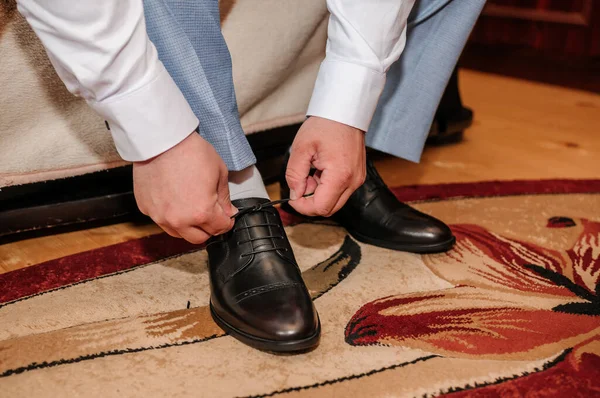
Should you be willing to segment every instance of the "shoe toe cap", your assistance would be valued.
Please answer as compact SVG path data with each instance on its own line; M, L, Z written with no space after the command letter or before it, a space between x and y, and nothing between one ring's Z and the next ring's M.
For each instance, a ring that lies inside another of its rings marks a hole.
M419 237L423 241L432 244L447 242L453 239L453 235L451 229L447 225L440 221L432 217L427 217L430 218L423 223L423 227L419 228L415 228L413 232L415 236Z
M277 290L251 297L240 303L240 309L243 313L241 318L245 320L249 332L258 337L268 340L286 342L299 341L312 338L319 333L319 325L318 316L311 299L302 287Z
M405 212L392 218L387 226L387 238L397 242L427 246L443 245L453 241L454 237L450 228L443 222L433 217L412 209L409 215Z

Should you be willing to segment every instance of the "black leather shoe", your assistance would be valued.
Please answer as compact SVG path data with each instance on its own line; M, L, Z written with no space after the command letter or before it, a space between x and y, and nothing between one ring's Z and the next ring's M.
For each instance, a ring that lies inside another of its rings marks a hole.
M433 217L423 213L399 201L384 183L371 161L367 159L367 174L365 183L354 192L344 206L330 218L346 228L353 237L362 242L389 249L417 253L431 253L447 251L454 245L455 239L449 227L441 221ZM289 189L283 177L281 183L281 193L283 199L289 197ZM289 204L281 205L286 211L298 214Z
M280 352L304 351L317 347L320 337L320 322L308 291L303 280L285 232L278 212L267 199L249 198L231 202L241 211L235 216L235 226L229 233L211 238L208 243L211 294L210 307L213 318L218 325L233 337L250 346L262 350Z

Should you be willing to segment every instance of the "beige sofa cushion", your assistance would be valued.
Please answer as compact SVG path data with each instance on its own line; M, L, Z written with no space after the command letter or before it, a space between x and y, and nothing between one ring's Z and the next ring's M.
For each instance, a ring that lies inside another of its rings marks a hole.
M72 96L57 77L40 43L25 21L14 9L14 3L6 0L0 1L0 187L34 182L82 174L124 164L118 156L103 121L81 100ZM320 62L323 58L326 38L327 12L324 0L263 0L259 1L223 0L222 5L223 32L232 54L235 87L243 127L247 134L302 121L308 104Z

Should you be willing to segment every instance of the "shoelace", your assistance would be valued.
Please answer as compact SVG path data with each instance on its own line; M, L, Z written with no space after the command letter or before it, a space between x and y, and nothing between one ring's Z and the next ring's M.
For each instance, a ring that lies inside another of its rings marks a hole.
M263 210L263 208L268 207L273 207L276 205L286 203L292 199L287 198L289 199L284 199L273 201L263 203L250 207L243 207L238 209L238 213L234 214L236 215L231 216L232 219L241 217L242 216L246 214L254 212Z
M262 203L251 207L247 207L239 208L239 212L234 215L230 218L238 218L247 214L266 210L266 208L272 208L276 205L289 202L292 199L284 199ZM273 247L260 249L258 250L254 249L247 253L242 253L242 257L248 256L265 252L281 250L284 251L288 251L288 249L284 247L278 247L273 243ZM251 243L255 241L266 239L284 239L283 232L278 235L270 235L238 241L238 245L245 243ZM280 224L272 223L265 223L261 224L257 224L249 226L234 227L233 232L237 232L240 230L246 230L257 227L274 227L281 228ZM313 196L312 194L302 196L305 197Z

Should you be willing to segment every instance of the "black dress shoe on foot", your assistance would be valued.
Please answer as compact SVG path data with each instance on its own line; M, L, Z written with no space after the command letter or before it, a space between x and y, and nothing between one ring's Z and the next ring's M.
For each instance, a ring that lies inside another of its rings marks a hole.
M346 228L353 237L362 242L389 249L417 253L433 253L447 251L454 245L455 239L449 227L441 221L433 217L423 213L399 201L386 185L381 178L371 161L367 159L367 176L364 184L353 193L345 205L330 218ZM289 197L289 189L283 177L281 184L281 193L283 199ZM284 204L284 210L297 214L289 204Z
M229 233L211 238L208 243L211 296L210 307L212 316L216 323L231 336L252 347L262 350L278 352L307 351L317 346L320 338L320 322L309 293L304 283L277 210L266 199L248 198L231 202L241 211L235 216L235 226Z

